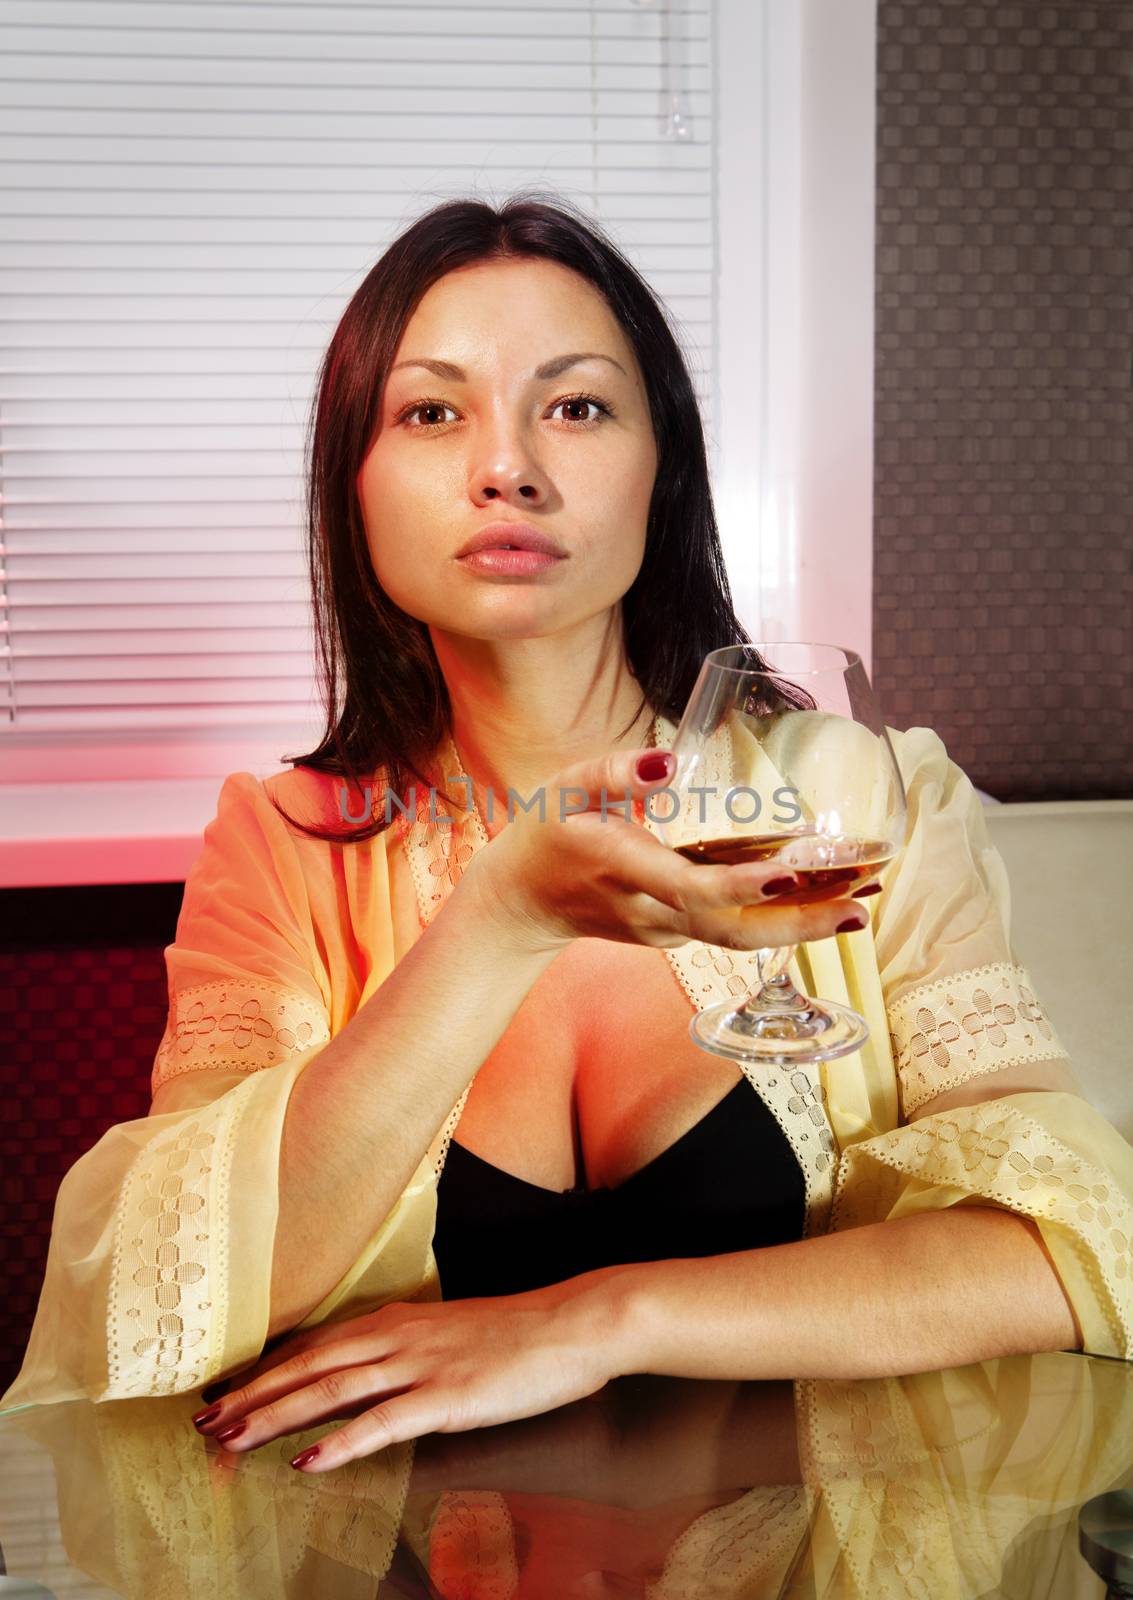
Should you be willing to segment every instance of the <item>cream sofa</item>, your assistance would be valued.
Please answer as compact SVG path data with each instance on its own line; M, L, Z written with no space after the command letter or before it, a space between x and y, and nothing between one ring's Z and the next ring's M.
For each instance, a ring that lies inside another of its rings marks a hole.
M985 813L992 839L1004 858L1011 887L1011 941L1017 957L1028 968L1038 994L1064 1044L1088 1099L1133 1143L1133 800L988 804Z

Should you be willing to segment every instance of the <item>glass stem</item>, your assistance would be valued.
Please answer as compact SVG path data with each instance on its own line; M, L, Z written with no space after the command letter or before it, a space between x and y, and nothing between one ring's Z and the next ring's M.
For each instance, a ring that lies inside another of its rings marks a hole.
M789 945L783 947L757 950L760 985L758 991L747 997L736 1009L738 1013L745 1014L749 1011L806 1011L812 1004L808 997L799 994L786 970L798 946Z

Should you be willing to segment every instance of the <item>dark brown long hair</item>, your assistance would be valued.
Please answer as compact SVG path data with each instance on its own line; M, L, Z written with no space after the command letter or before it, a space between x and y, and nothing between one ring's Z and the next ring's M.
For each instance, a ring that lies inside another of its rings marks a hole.
M284 762L340 777L356 792L379 777L403 801L415 781L427 791L430 779L421 769L451 729L449 694L426 626L393 603L375 579L355 482L376 433L386 378L405 328L425 292L445 274L468 265L512 258L550 259L572 269L599 289L632 344L643 375L658 453L642 566L621 604L627 662L643 693L627 732L646 705L678 722L707 651L727 645L753 643L735 615L712 502L704 437L693 383L662 304L634 267L593 221L561 197L548 200L530 191L516 193L497 209L480 200L450 200L425 213L394 240L355 291L334 333L321 366L307 449L307 550L326 727L317 749ZM370 839L389 825L380 796L376 816L338 829L302 823L271 801L290 824L311 837L347 844ZM359 805L342 790L340 815L353 816Z

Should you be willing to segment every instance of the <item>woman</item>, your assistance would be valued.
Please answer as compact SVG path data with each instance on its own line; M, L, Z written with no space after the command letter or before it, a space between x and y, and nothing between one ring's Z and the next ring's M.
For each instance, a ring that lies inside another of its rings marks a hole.
M890 731L909 797L909 839L871 898L808 902L775 866L692 867L644 827L602 821L602 796L641 803L671 772L667 746L706 650L742 640L720 558L693 385L657 301L616 249L571 209L517 197L499 210L469 201L438 206L395 241L352 298L321 371L311 455L309 529L329 725L320 748L263 783L242 772L226 779L169 948L170 1018L154 1067L151 1116L110 1129L61 1185L44 1288L23 1369L3 1403L185 1392L241 1371L240 1386L194 1420L235 1452L329 1419L352 1418L295 1460L316 1472L400 1440L537 1414L594 1392L619 1371L731 1378L862 1377L921 1371L1032 1349L1133 1353L1133 1150L1086 1101L1009 945L1006 881L972 786L929 730ZM862 1051L809 1073L742 1068L701 1052L687 1036L689 1008L744 990L756 947L796 942L799 980L865 1010L873 1035ZM528 528L551 550L546 561L465 553L478 533L512 545ZM504 811L509 789L528 802L543 788L548 814Z

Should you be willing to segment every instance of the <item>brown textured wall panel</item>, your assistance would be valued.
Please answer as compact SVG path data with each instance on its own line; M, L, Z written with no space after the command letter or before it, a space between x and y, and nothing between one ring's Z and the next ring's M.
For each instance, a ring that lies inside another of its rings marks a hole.
M877 263L874 674L891 726L932 725L976 783L1001 799L1122 797L1133 794L1133 465L1130 458L1133 255L1133 4L973 4L952 0L880 0L878 18Z

